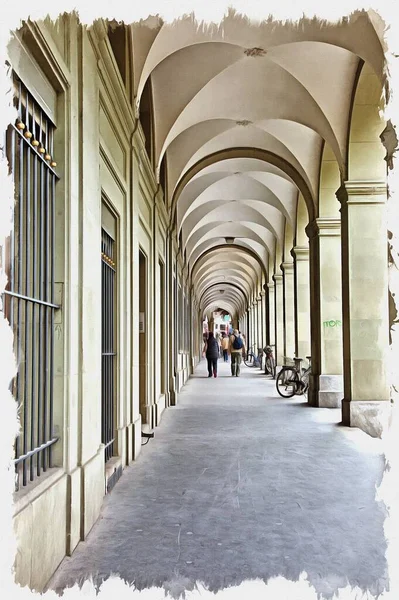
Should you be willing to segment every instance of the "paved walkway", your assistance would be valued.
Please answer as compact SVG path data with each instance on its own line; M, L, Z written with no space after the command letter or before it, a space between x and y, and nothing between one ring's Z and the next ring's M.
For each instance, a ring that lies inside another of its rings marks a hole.
M93 574L98 582L114 573L141 589L155 585L178 590L179 583L189 589L195 581L202 581L212 592L254 578L267 579L278 574L295 581L304 570L317 591L328 597L348 583L378 594L387 584L383 526L385 510L375 499L375 486L380 484L385 461L370 438L359 430L338 426L340 410L309 408L301 397L287 400L278 397L273 383L256 369L243 368L241 378L229 377L229 366L219 361L219 378L207 379L205 362L201 363L179 397L179 405L166 411L153 439L144 448L139 460L127 469L111 493L105 499L101 516L86 540L79 545L72 557L66 558L50 583L50 587L58 591Z

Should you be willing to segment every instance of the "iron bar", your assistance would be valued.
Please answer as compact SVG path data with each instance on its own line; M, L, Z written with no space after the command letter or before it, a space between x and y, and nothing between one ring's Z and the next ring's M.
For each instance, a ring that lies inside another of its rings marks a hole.
M46 306L44 310L44 349L43 353L44 357L43 396L43 410L42 433L42 439L46 439L47 435L48 421L48 400L49 386L48 377L49 373L48 364L48 353L49 349L48 344L48 310ZM44 237L44 270L43 291L45 302L49 301L49 292L48 288L49 276L49 226L48 203L44 215ZM48 201L49 195L49 175L47 169L45 172L45 197ZM42 465L43 471L47 471L47 453L43 450L42 457ZM48 141L48 124L46 120L46 145Z
M110 447L113 443L115 440L115 438L113 438L106 444L105 444L104 448L106 449Z
M52 439L40 445L40 446L29 451L25 454L20 456L16 459L13 460L14 464L16 465L24 461L33 456L38 454L45 449L51 446L59 440L59 439L60 438L56 437Z
M29 357L27 352L29 341L29 307L28 303L24 303L24 388L23 403L24 401L24 439L23 452L26 453L28 446L28 421L31 429L32 425L31 414L28 415L28 409L30 414L30 404L28 401L29 379L28 365L29 367ZM30 155L28 147L25 156L26 175L25 182L26 186L25 190L26 194L25 236L24 244L25 246L25 295L30 295L30 283L29 279L30 275L30 203ZM27 126L29 130L29 95L26 89L26 105L25 114ZM27 464L25 460L23 463L23 485L27 484Z
M40 197L39 250L39 273L38 277L39 297L43 303L43 255L44 251L43 240L44 199L44 162L40 162ZM37 441L41 440L41 432L43 405L43 377L42 368L39 368L38 375L38 409L37 432ZM43 311L42 304L39 304L39 325L38 348L38 357L39 365L42 366L42 356L43 352L42 345L43 319ZM39 140L40 145L43 145L43 113L40 109L40 117ZM37 473L38 477L41 473L41 457L38 453L36 463Z
M15 202L14 207L11 226L10 239L10 277L9 284L11 288L14 284L15 252L14 214L15 210ZM11 172L14 173L15 169L16 158L15 141L15 129L10 128L11 142ZM14 332L14 301L12 297L10 300L10 326Z
M35 445L35 424L36 392L36 379L34 375L36 371L35 367L36 363L36 303L32 303L32 344L31 348L32 364L31 391L31 439L30 444L33 449ZM35 296L37 284L36 262L37 238L37 157L33 152L32 156L33 162L33 204L32 208L33 230L32 234L33 240L32 246L33 250L32 263L32 295ZM33 112L32 125L33 123L32 132L36 139L35 107L33 102L32 114ZM32 454L30 462L30 480L34 481L34 463Z
M51 448L58 438L53 437L53 395L54 311L61 306L54 304L55 198L55 185L59 177L50 164L54 148L54 127L19 78L14 74L15 103L18 113L16 124L11 124L7 132L9 142L6 146L12 175L15 183L16 199L12 228L7 245L7 272L9 279L5 292L5 310L14 333L18 371L14 379L13 390L21 417L21 432L15 441L17 485L27 485L27 468L31 482L35 477L35 461L37 476L51 464Z
M61 306L53 303L44 301L37 298L24 295L13 292L8 290L5 290L1 293L23 300L47 307L55 309L59 309L62 307Z
M42 164L44 164L46 168L50 172L55 176L58 181L60 177L54 169L55 168L51 167L41 154L37 151L35 147L31 146L29 146L30 150L35 154ZM17 133L21 140L22 140L26 143L28 143L25 138L22 132L13 124L9 126ZM41 127L40 130L41 132Z
M19 146L19 208L19 214L18 249L18 292L22 293L23 278L22 280L23 249L22 238L23 234L24 196L23 173L24 173L24 145L21 139ZM21 372L20 365L22 353L22 338L21 315L22 309L20 301L18 301L18 327L17 331L18 341L17 364L18 365L17 382L17 396L19 407L23 407L23 418L24 419L22 431L22 436L23 452L26 451L25 433L26 413L26 405L22 405L21 400L22 395L21 390ZM23 120L22 113L22 85L20 82L20 110L21 120ZM25 485L25 473L23 470L23 485Z
M50 295L50 300L53 305L54 303L54 290L55 268L54 264L55 246L55 177L51 175L51 235L50 239L51 249L50 284L51 284ZM53 436L53 405L54 401L53 390L54 362L54 310L50 310L50 390L49 425L49 437ZM49 467L52 467L52 446L49 446L48 451ZM53 137L52 135L51 152L53 155Z

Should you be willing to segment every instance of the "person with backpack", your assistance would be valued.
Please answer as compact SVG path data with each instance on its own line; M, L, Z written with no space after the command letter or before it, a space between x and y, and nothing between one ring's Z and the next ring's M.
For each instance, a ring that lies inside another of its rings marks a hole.
M245 353L245 347L244 342L242 337L236 328L233 333L230 337L229 350L231 357L231 370L232 376L238 377L240 374L240 366L242 358L242 354Z
M207 341L205 343L203 352L206 356L208 369L208 377L212 377L212 373L216 379L217 375L217 364L219 356L219 345L213 334L213 332L209 332Z
M224 362L228 362L228 357L229 341L229 337L225 334L224 333L222 338L221 345L221 346L223 353Z

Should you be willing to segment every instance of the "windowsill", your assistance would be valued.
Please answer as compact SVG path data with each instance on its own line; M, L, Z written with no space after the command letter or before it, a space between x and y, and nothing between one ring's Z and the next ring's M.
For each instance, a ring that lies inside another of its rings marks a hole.
M23 510L60 479L64 476L65 472L63 468L57 467L53 467L39 477L35 480L29 483L18 491L13 493L14 505L14 510L13 515L14 517Z
M119 466L122 466L122 458L119 456L114 456L108 460L105 464L105 480L107 481L109 477L111 477L115 471Z

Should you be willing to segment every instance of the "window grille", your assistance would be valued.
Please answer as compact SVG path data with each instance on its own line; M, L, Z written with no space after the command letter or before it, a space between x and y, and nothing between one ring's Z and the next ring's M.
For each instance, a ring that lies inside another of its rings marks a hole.
M116 359L115 342L115 287L116 267L114 254L115 250L115 242L109 234L102 228L102 244L101 248L102 268L102 417L101 421L102 427L102 442L105 446L105 461L107 462L114 454L114 443L115 439L114 424L115 388L116 381L115 374L115 363Z
M13 74L14 102L18 112L16 123L10 125L6 133L6 150L15 188L15 202L11 232L3 249L4 266L8 279L2 300L4 314L14 334L14 349L18 370L9 387L18 403L21 429L15 443L16 488L27 485L28 481L33 481L52 466L52 449L57 440L53 430L53 379L54 313L59 307L54 298L55 206L55 185L59 178L54 169L56 165L53 156L55 126L46 115L19 78Z

